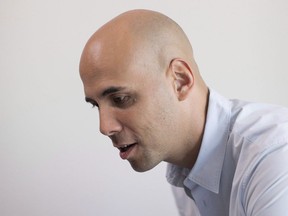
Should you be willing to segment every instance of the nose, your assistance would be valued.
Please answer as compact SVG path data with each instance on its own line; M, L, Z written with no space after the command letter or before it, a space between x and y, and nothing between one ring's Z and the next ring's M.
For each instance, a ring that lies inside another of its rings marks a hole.
M122 130L122 128L121 124L114 115L116 115L112 112L107 110L99 110L100 128L100 132L103 134L107 136L112 136L116 134Z

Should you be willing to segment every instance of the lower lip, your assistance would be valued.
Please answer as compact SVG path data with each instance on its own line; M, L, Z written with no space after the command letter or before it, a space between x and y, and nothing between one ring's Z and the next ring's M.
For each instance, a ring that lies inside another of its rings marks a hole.
M133 145L133 146L128 149L128 150L124 152L120 152L120 154L119 152L120 156L123 160L128 159L129 156L135 147L137 145Z

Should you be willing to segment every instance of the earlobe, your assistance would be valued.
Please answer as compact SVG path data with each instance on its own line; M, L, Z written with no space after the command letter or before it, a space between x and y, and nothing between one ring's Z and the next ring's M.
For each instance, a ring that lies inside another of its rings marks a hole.
M185 100L188 95L194 83L194 79L193 72L191 68L184 60L180 59L173 59L170 64L172 73L173 73L175 91L179 100Z

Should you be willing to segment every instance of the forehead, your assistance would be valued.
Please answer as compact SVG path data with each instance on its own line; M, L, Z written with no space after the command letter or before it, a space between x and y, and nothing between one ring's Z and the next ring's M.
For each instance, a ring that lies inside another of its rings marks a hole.
M97 37L90 39L84 49L81 57L80 66L80 73L84 86L86 96L91 96L103 90L112 86L127 87L137 87L145 85L151 86L153 82L152 80L159 79L154 75L162 73L159 70L159 60L155 52L151 52L151 48L149 48L142 42L132 37L126 38L115 38L115 36L109 40L105 37L97 33Z
M140 69L134 60L133 62L127 53L122 53L118 54L108 49L105 49L97 45L84 51L81 59L80 68L80 72L81 78L84 84L94 81L102 82L103 81L111 81L115 82L119 81L123 81L129 78L129 76L131 80L134 76L136 71Z
M100 34L93 37L88 41L83 51L80 62L80 74L82 79L89 79L94 76L101 77L107 77L111 76L114 77L120 74L123 75L127 68L136 63L133 57L138 52L134 45L134 51L131 47L131 43L126 43L125 41L113 38L110 39Z
M85 70L82 72L81 76L84 86L85 96L92 98L100 96L106 89L110 89L113 87L124 89L137 90L142 90L148 87L152 89L155 84L155 79L156 77L151 74L160 73L157 71L150 72L153 70L146 65L132 60L130 59L128 60L119 55L119 59L115 59L115 57L109 58L102 58L99 65L94 62L90 62L85 66Z

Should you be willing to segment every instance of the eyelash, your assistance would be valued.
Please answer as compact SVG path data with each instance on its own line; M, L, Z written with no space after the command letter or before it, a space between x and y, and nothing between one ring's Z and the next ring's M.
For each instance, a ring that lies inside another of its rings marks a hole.
M125 108L133 104L136 100L137 99L130 97L132 96L124 95L112 95L110 96L112 103L112 105L116 107L123 108ZM96 102L92 101L94 102L89 102L92 104L92 108L98 108L99 110L99 106Z
M112 96L112 100L113 104L114 105L121 108L124 108L129 106L132 105L132 104L135 100L132 99L131 96L123 95L121 96Z
M95 107L99 108L98 105L99 104L93 104L92 102L92 108L97 108Z

